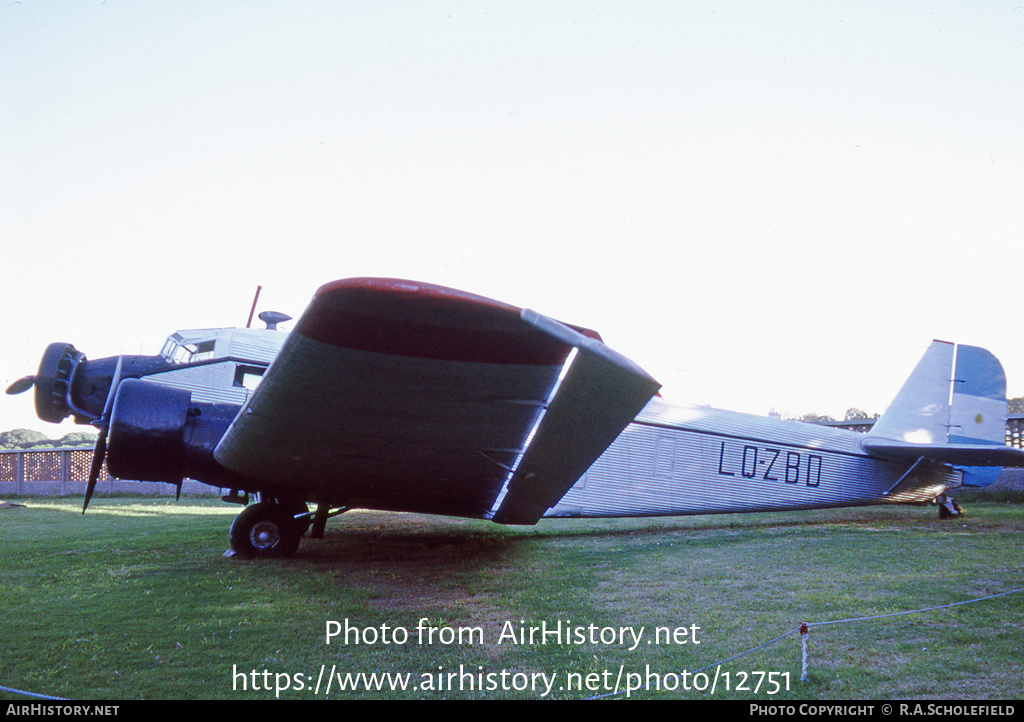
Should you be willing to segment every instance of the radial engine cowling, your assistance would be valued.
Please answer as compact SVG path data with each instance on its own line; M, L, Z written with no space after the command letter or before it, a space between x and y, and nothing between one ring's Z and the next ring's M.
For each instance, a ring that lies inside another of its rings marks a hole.
M73 412L67 402L74 370L86 357L72 345L65 343L50 343L45 351L35 381L35 401L37 416L42 420L53 423L59 423Z
M116 478L177 483L183 479L188 461L186 441L186 430L188 425L191 393L187 390L170 387L156 383L127 378L119 385L111 412L107 454L108 471Z

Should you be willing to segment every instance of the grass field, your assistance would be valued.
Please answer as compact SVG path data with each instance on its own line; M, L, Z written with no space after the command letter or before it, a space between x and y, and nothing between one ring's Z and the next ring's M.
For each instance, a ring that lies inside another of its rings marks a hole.
M636 698L883 699L1018 699L1024 686L1024 592L934 611L810 628L807 681L802 683L799 625L893 613L955 603L1024 587L1021 545L1024 505L975 501L957 521L940 522L933 508L893 507L758 515L616 520L546 521L530 529L415 515L351 512L329 523L325 540L304 540L296 559L267 563L225 557L227 530L237 509L213 499L154 500L99 498L82 517L80 499L10 499L23 507L0 509L3 549L0 559L0 686L76 699L203 698L582 698L612 694ZM574 635L522 638L519 633L560 624ZM357 680L360 690L339 690L348 673L394 675ZM347 622L351 631L326 643L328 624ZM724 661L789 631L794 633L747 655ZM27 699L1 691L1 699Z

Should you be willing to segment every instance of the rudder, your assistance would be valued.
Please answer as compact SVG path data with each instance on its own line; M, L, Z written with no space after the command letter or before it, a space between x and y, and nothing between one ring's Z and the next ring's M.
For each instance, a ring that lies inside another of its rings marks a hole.
M956 347L949 421L948 443L987 443L1005 445L1007 408L1005 374L1002 366L993 354L983 348L961 345Z

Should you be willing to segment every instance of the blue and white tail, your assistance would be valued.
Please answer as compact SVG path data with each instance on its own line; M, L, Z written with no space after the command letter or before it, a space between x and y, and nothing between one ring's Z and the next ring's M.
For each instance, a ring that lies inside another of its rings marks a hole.
M1006 446L1006 379L1001 363L988 350L934 340L892 403L865 438L864 447L868 453L883 458L906 460L926 459L966 467L1024 466L1024 451ZM979 470L972 474L975 483L991 482L999 472L996 468L986 474Z

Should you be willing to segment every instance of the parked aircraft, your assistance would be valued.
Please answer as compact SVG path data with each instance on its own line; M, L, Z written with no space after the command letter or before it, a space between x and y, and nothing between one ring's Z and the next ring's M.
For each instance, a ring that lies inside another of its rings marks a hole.
M245 505L228 534L239 555L260 557L293 555L304 532L321 538L328 518L354 507L489 519L504 524L536 524L541 518L711 514L938 501L950 514L959 510L946 492L999 466L1024 466L1024 451L1005 446L1005 375L995 356L980 348L933 341L886 413L868 434L694 406L669 405L658 396L659 384L634 363L605 345L597 333L509 305L453 289L405 280L356 278L321 286L291 332L271 330L284 315L264 315L268 329L212 329L174 333L158 356L123 356L92 360L67 343L49 345L37 373L11 384L8 394L34 389L40 419L57 423L69 416L100 429L82 512L88 505L104 461L113 477L180 484L187 477L230 491L223 499Z

